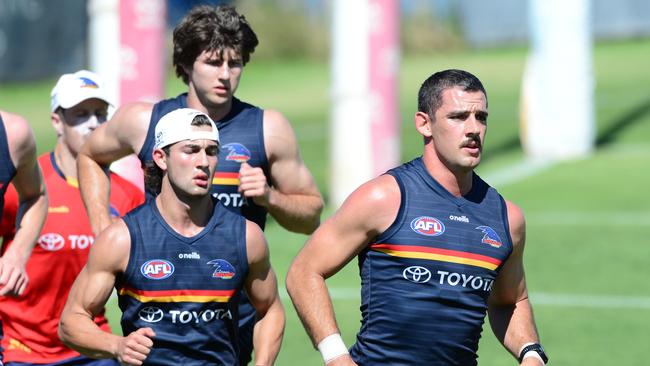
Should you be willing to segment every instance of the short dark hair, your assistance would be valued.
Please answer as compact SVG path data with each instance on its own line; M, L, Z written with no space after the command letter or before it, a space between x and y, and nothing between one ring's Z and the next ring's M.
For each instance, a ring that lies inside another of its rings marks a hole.
M479 91L485 95L487 104L487 94L481 81L474 75L466 71L457 69L449 69L434 73L423 82L418 94L418 111L426 113L433 119L436 111L442 104L442 94L445 90L456 87L460 87L464 91L474 92Z
M144 165L144 178L145 190L155 196L160 193L162 184L162 179L164 175L163 171L153 160L149 160ZM199 127L202 126L211 126L210 120L204 114L199 114L194 117L191 123L191 126ZM169 156L172 144L164 147L162 149L165 155Z
M250 59L250 55L258 44L258 38L243 15L238 14L233 6L216 6L202 5L194 8L183 18L173 31L173 62L177 76L181 78L187 85L188 75L185 69L190 69L198 56L204 51L213 51L222 56L225 49L233 49L242 59L244 66Z

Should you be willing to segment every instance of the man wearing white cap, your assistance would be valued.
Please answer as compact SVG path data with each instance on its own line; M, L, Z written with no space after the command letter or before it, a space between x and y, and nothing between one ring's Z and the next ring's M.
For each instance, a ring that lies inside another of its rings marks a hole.
M61 319L59 334L68 345L91 357L115 357L125 365L174 365L239 365L239 349L237 337L239 292L244 287L260 318L257 325L255 339L255 365L272 365L278 353L284 328L284 311L278 294L276 277L270 265L268 248L263 234L258 225L227 209L210 192L219 154L219 133L215 124L206 114L192 109L177 109L163 116L156 126L152 165L147 166L148 184L157 184L160 192L157 196L112 224L102 232L95 243L87 264L73 286ZM102 331L92 320L107 301L113 287L117 287L122 316L123 337Z
M323 201L311 173L300 156L299 146L290 122L278 111L260 108L234 97L245 67L258 44L258 39L245 17L230 6L199 6L190 11L173 31L173 62L177 75L187 86L187 92L154 104L145 102L128 103L120 107L110 121L93 133L78 158L81 190L95 233L99 232L111 222L107 207L109 183L101 169L118 159L133 153L137 154L143 165L151 160L155 126L166 113L179 108L193 108L208 114L218 126L222 141L222 148L211 194L220 199L224 206L254 222L264 229L268 213L283 227L290 231L308 234L314 231L319 224ZM242 295L241 318L240 336L242 341L241 364L246 365L250 358L255 316L253 309Z
M4 320L4 336L1 344L3 349L5 365L43 364L72 365L117 365L116 360L96 360L88 358L65 346L59 339L57 333L58 322L70 287L86 262L94 237L78 190L76 164L75 160L79 150L90 133L106 120L109 103L104 86L97 74L83 70L61 76L51 94L51 123L57 134L57 142L53 151L43 154L38 159L49 195L49 207L45 223L26 267L30 282L22 297L0 298L0 315ZM110 211L113 216L120 217L143 201L143 194L137 187L115 174L106 172L111 181ZM94 320L103 329L110 331L102 310ZM18 201L18 196L11 186L7 193L7 203ZM10 233L2 239L11 248L15 244Z

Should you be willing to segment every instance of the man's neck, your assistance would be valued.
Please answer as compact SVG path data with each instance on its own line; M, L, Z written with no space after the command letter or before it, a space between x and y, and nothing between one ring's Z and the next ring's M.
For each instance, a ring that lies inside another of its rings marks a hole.
M198 197L180 197L169 184L163 184L161 192L156 199L156 204L159 211L164 220L177 232L181 235L187 237L191 237L199 233L208 223L212 214L214 206L212 201L209 195Z
M214 122L219 121L229 114L232 108L233 98L232 98L226 103L218 105L206 105L198 96L194 90L190 88L188 91L187 103L187 107L190 108L195 109L207 114Z
M427 171L433 178L449 192L453 195L457 197L467 194L472 189L473 175L473 170L455 170L449 167L439 159L435 152L430 149L425 149L423 156L423 161Z
M54 156L57 167L62 172L66 179L70 179L77 180L76 156L65 145L62 141L58 141L55 147L54 152Z

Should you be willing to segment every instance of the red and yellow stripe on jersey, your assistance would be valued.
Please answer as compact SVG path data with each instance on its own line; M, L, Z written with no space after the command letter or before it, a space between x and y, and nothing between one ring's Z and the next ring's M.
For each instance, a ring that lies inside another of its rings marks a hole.
M385 253L392 256L408 258L414 258L470 265L484 268L494 270L500 265L502 261L496 258L474 253L452 250L428 247L424 246L389 244L371 244L370 247L373 250Z
M239 172L216 172L212 180L212 184L219 185L239 185L240 181L239 180Z
M213 302L222 303L226 303L231 299L236 290L198 290L186 289L164 290L142 290L126 287L119 289L119 294L132 297L142 303L151 302L160 302L164 303L179 302L185 302L208 303Z

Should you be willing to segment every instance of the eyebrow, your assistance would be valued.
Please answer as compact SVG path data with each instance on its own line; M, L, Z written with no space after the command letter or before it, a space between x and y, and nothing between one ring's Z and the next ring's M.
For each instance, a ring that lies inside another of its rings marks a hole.
M465 117L469 116L472 112L468 110L463 110L461 111L451 111L446 115L450 118L456 118ZM489 112L480 110L475 112L476 117L481 117L487 119L488 115L488 113Z
M183 147L196 148L194 147L202 148L203 145L191 142L193 140L186 140L188 141L181 146ZM205 148L218 147L218 144L208 144Z

